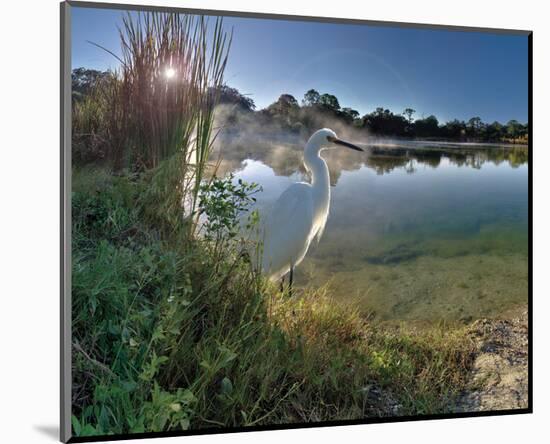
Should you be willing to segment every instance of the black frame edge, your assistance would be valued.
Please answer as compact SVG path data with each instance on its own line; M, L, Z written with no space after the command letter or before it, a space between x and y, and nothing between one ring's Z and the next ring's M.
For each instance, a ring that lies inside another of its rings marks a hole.
M533 153L533 70L533 32L528 33L528 138L528 161L529 165L528 176L528 217L529 221L528 234L528 248L529 252L528 257L528 408L530 413L533 413Z
M144 433L113 435L98 435L87 437L73 437L68 442L70 443L129 440L187 436L210 435L231 433L258 432L284 430L312 428L332 427L377 424L387 424L399 422L408 422L432 420L445 420L461 418L472 418L492 416L514 415L529 414L533 412L529 407L524 409L518 409L459 413L394 417L381 417L364 419L350 420L327 421L311 423L275 424L271 425L244 427L195 429L188 431L149 432Z

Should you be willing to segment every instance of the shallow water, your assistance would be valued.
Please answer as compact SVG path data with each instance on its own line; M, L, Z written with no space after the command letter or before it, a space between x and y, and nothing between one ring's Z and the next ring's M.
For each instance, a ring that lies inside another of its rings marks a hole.
M426 321L455 320L468 321L481 317L496 317L527 302L528 288L528 173L527 152L525 148L397 142L370 146L367 153L357 153L342 149L323 153L331 173L331 208L325 231L319 243L311 246L306 258L296 269L296 285L328 285L338 302L357 304L361 310L381 320L417 320ZM285 188L295 181L309 180L301 164L301 147L291 144L225 145L221 172L233 171L238 178L261 184L264 190L258 197L259 211L266 211Z

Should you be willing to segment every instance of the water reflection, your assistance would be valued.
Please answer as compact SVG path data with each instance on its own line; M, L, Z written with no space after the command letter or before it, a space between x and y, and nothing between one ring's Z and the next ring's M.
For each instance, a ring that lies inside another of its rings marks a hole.
M511 147L489 145L441 144L400 141L359 145L367 148L366 154L351 154L346 150L337 149L325 151L323 155L329 167L332 186L336 185L343 171L355 171L366 165L380 175L389 173L395 169L403 169L409 174L414 174L420 164L436 169L444 159L451 164L460 167L464 166L479 169L487 162L497 165L505 163L514 168L528 163L528 148L519 146ZM276 175L287 176L297 173L306 173L302 163L303 144L289 142L256 140L245 143L239 140L224 139L217 144L214 155L221 156L220 174L238 171L244 167L243 162L247 159L259 161L272 168Z

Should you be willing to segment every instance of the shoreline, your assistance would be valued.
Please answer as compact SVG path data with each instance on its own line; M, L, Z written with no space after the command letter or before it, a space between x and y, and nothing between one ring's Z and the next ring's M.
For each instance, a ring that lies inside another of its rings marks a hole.
M411 145L415 148L434 148L434 149L446 147L452 149L470 149L474 150L481 149L515 149L513 148L529 149L529 143L520 143L496 141L491 142L475 141L460 141L438 140L412 139L379 139L367 144L382 147L390 147L395 146L397 147Z
M525 306L518 315L517 312L513 317L501 319L481 319L474 322L470 328L470 335L476 346L474 361L470 374L469 388L460 395L459 400L453 412L469 412L519 409L528 408L528 310Z

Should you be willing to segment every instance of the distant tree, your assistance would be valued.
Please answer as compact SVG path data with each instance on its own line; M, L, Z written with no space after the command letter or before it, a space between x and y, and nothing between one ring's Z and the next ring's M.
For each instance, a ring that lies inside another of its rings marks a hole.
M71 77L72 83L72 94L74 100L80 100L85 95L89 94L94 86L100 81L107 78L111 75L108 71L102 71L91 69L87 69L83 67L72 69Z
M455 119L448 122L441 128L441 135L447 138L456 140L460 140L464 138L466 134L466 122Z
M250 111L254 110L256 106L253 100L239 92L236 88L233 88L226 85L222 85L218 90L219 94L219 104L233 104L239 106L243 110Z
M379 107L373 112L362 117L363 124L369 131L375 134L391 136L405 136L407 125L407 120L401 115L394 114L388 109L386 109Z
M485 135L486 135L486 139L493 141L498 141L502 139L505 135L505 131L503 125L496 121L486 126L486 130Z
M267 111L272 115L287 116L293 111L298 109L299 107L298 103L295 97L289 94L282 94L278 99L278 100L267 107Z
M325 93L320 96L319 100L319 104L324 108L328 110L336 112L340 110L340 105L338 100L335 95Z
M422 119L418 119L414 122L414 126L415 134L420 137L435 137L439 135L439 124L437 118L433 115L431 115Z
M482 122L481 118L476 116L469 119L468 123L468 127L472 128L478 131L482 124Z
M304 95L304 97L302 101L302 105L305 106L313 106L318 104L320 100L320 94L314 89L309 89Z
M340 116L344 118L344 120L348 123L352 123L360 116L359 112L351 108L347 107L343 108L342 108L340 112Z
M528 123L524 123L526 124L520 124L521 128L520 129L520 137L528 137L529 128L528 127Z
M506 125L506 130L507 136L513 140L514 141L522 135L523 131L523 125L522 125L516 120L510 120Z
M467 131L467 135L470 137L478 138L482 136L483 123L481 119L482 118L475 116L477 117L474 117L470 118L466 126Z
M297 99L293 96L289 94L282 94L279 98L279 102L282 102L286 104L291 107L295 107L299 106L298 103Z
M406 117L409 124L410 126L413 122L413 116L416 112L417 111L411 108L406 108L403 112L402 114Z

